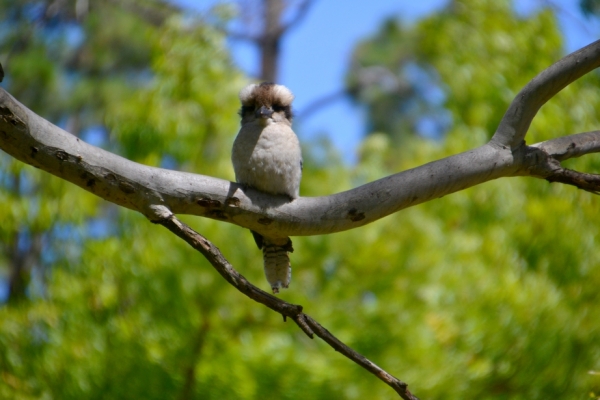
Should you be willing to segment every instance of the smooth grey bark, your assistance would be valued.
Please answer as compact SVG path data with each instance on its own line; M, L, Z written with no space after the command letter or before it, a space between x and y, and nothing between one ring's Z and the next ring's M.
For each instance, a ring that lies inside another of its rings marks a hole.
M291 202L287 198L268 195L251 189L245 190L238 184L212 177L145 166L93 146L53 125L26 108L5 91L0 88L0 148L17 159L69 181L113 203L141 212L154 220L156 207L165 207L175 214L190 214L224 221L254 230L266 236L273 237L326 234L356 228L408 207L450 194L487 181L503 177L528 176L567 183L598 193L596 176L562 169L559 161L598 151L600 147L600 135L598 131L566 136L528 147L523 140L531 121L541 106L563 88L586 73L600 66L600 40L562 59L534 78L516 97L501 122L497 131L489 143L478 148L392 175L345 192L323 197L302 197ZM577 183L587 179L587 185ZM560 179L552 178L558 174Z
M563 58L533 78L516 96L503 117L491 141L502 146L508 146L512 149L522 146L526 134L532 120L543 105L568 85L587 73L600 66L600 41L595 41L589 45Z

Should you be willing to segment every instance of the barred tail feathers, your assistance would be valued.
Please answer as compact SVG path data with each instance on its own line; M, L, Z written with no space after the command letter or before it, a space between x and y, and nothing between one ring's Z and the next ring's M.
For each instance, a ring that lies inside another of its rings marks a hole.
M264 242L262 248L264 260L264 269L267 280L271 286L274 294L279 293L279 288L288 288L291 280L291 265L288 252L293 252L291 239L287 238L283 240L272 240L263 237Z

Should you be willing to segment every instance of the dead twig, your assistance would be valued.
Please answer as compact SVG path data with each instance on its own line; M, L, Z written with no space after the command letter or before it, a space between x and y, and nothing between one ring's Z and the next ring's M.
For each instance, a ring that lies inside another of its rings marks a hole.
M252 284L243 276L233 268L217 247L204 237L182 222L173 214L164 208L156 209L156 218L152 222L162 225L185 241L195 249L201 252L222 277L242 293L252 299L283 315L285 321L286 316L292 319L311 340L315 335L321 338L335 350L339 352L377 377L397 392L403 400L419 400L407 389L408 385L393 376L339 340L315 320L303 312L303 306L288 303L260 289Z
M600 175L580 172L564 168L560 168L551 175L545 178L549 182L557 182L571 185L583 190L599 195L600 193Z

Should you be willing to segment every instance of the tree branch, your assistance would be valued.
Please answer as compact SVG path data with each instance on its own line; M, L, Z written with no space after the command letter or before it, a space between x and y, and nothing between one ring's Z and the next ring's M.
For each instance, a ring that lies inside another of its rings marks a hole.
M175 213L188 214L229 222L272 237L326 234L360 227L405 208L438 198L493 179L514 176L531 176L546 179L547 175L541 174L534 164L546 161L532 156L532 150L540 149L523 145L514 149L491 142L478 148L389 176L345 192L314 198L302 197L291 202L286 197L269 195L252 189L245 189L236 183L201 175L144 166L88 144L43 119L22 105L5 91L0 88L0 148L17 159L60 177L111 202L152 216L151 206L164 205ZM568 137L546 142L543 147L554 146L559 148L569 141L592 140L587 145L576 147L579 155L595 149L597 140L595 134L591 133L574 138Z
M489 180L505 176L523 175L519 170L524 166L519 161L520 153L488 145L390 176L346 192L315 198L302 197L291 202L286 197L269 195L251 189L245 190L238 184L211 177L144 166L88 144L41 118L0 89L0 148L20 160L64 179L111 202L150 215L152 205L165 205L175 213L190 214L229 222L272 237L325 234L360 227L404 208L446 195Z
M532 145L532 147L536 147L542 150L555 159L561 161L571 158L575 158L592 153L600 152L600 131L592 131L583 133L571 135L554 139L536 144Z
M556 182L571 185L600 196L600 175L594 174L584 173L564 168L560 168L551 175L545 179L550 182Z
M0 88L0 147L15 158L67 180L113 203L150 215L152 205L164 205L175 213L185 213L230 222L271 237L326 234L360 227L404 208L444 196L493 179L511 176L532 176L546 179L549 175L543 165L547 161L542 157L531 157L533 151L522 142L525 132L536 112L548 99L568 84L600 64L600 40L554 64L531 81L520 93L510 106L491 142L473 150L436 161L379 180L345 192L318 198L299 198L290 203L287 198L267 195L254 190L245 190L238 184L210 177L143 166L85 143L38 116ZM579 155L593 149L585 146L578 146ZM542 163L536 167L532 162Z
M226 28L220 27L218 29L227 36L232 39L236 40L253 42L253 43L257 44L261 41L266 39L266 35L274 38L278 38L286 34L288 30L298 24L304 19L312 5L314 4L315 0L304 0L299 6L294 17L284 24L271 31L267 31L256 34L246 33L238 31L230 30Z
M222 276L233 286L246 296L281 314L284 318L289 317L312 339L314 334L321 338L333 348L357 364L373 374L396 391L402 399L411 400L419 400L407 388L407 384L397 379L339 340L312 318L303 312L302 306L288 303L270 294L263 291L250 283L227 261L218 248L204 237L179 220L165 206L153 207L154 215L150 221L162 225L185 241L204 256L218 272Z
M309 10L315 2L314 0L305 0L299 5L295 16L289 21L285 25L280 26L278 34L279 36L283 35L289 31L292 27L300 23L307 15Z
M334 104L337 101L345 97L348 93L348 89L343 88L322 96L314 100L297 113L294 118L297 119L302 120L306 119L314 113L318 111L319 112Z
M567 159L579 157L586 154L600 152L600 131L593 131L559 138L536 144L530 147L530 153L529 157L535 160L531 163L530 172L532 175L540 177L550 182L557 182L571 185L595 194L600 194L600 175L585 173L563 168L560 162Z
M600 39L583 48L563 58L539 74L524 87L514 99L501 121L498 128L491 141L496 144L514 149L520 146L534 117L542 106L565 87L587 73L600 66Z

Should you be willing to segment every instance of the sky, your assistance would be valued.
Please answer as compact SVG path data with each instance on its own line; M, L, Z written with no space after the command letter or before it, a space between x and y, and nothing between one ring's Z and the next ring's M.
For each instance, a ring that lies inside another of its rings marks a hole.
M301 118L302 114L317 100L342 90L347 66L354 46L360 40L375 34L381 22L393 15L408 23L414 22L442 8L449 0L347 0L343 2L338 0L316 0L304 19L286 35L283 42L278 83L288 86L295 95L294 108L298 117L294 122L295 129L302 142L311 142L324 135L334 144L346 162L353 163L356 159L356 150L365 133L365 121L363 111L346 99L342 98L319 110L312 110L309 116ZM545 4L551 3L559 11L558 18L566 39L567 51L573 51L588 44L600 37L600 26L597 21L586 20L580 14L578 6L579 0L520 0L515 2L518 13L526 15L536 11ZM229 40L228 44L237 65L250 76L255 76L259 65L256 49L248 43L237 40ZM223 0L175 0L179 4L204 13Z

